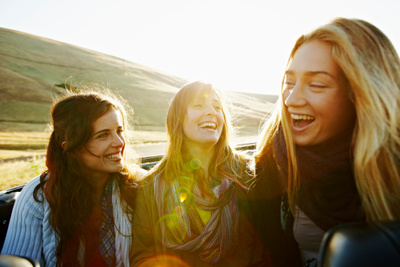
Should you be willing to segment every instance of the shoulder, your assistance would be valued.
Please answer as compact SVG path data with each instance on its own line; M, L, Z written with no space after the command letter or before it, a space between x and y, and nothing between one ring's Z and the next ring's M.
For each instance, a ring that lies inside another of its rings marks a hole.
M138 184L136 193L135 206L135 215L140 214L140 216L145 216L142 218L156 216L153 213L154 210L157 210L156 201L154 181L154 175L150 174L151 175L146 175Z
M246 187L249 187L254 181L255 175L254 162L253 158L249 155L243 152L235 152L234 155L234 161L232 162L232 166L230 167L238 177L238 180L244 183L245 183Z
M139 181L141 180L147 175L148 171L142 168L138 167L136 169L136 180Z
M257 178L257 180L262 179L264 179L270 177L279 177L280 175L279 171L279 167L274 154L271 150L269 153L265 153L262 155L256 156L254 165Z
M24 202L27 201L34 200L33 198L33 194L36 187L39 185L40 181L40 175L39 175L28 182L23 188L17 199L20 203L21 202L23 198ZM37 193L41 194L41 190Z
M24 187L22 191L33 191L36 186L40 183L40 175L37 176L29 181Z
M38 197L39 202L35 200L34 196L35 192L35 188L39 185L40 181L40 176L37 176L25 185L23 189L17 198L13 209L13 213L19 214L22 216L29 216L38 217L42 218L46 212L48 208L48 204L46 199L42 192L41 188L37 191Z
M224 168L233 169L236 173L240 173L240 172L249 168L251 168L253 161L251 156L243 152L234 150L229 157L226 158L228 159L224 167Z
M154 185L156 178L154 177L159 175L158 174L149 172L147 172L142 178L142 179L138 181L137 191L139 195L142 194L148 195L149 194L153 194L154 190Z
M279 170L279 167L273 156L263 158L262 160L256 162L255 169L255 173L256 177L251 189L251 190L255 196L256 194L258 198L263 198L265 199L274 197L279 196L286 193L287 190L283 183L283 179Z

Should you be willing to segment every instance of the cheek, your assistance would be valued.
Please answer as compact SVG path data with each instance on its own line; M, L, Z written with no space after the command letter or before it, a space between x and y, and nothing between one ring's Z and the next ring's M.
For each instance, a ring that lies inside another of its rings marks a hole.
M87 144L86 146L87 150L91 152L93 154L101 157L102 156L105 154L110 144L107 142L92 142L91 144Z
M87 150L88 150L92 153L97 155L103 150L101 144L99 145L100 144L95 145L97 144L90 144L92 145L88 145L86 146Z
M188 116L185 116L185 117L182 122L182 128L184 129L188 127L189 121Z
M342 106L343 101L335 95L333 94L313 94L310 96L308 96L307 100L317 114L318 115L320 115L326 119L328 119L332 120L333 119L341 112Z
M218 123L222 126L220 127L223 127L225 122L224 117L220 117L220 122Z
M82 167L87 168L91 168L92 165L94 165L94 158L89 156L85 154L81 156L80 159Z
M187 118L188 117L186 117L183 122L182 124L182 128L183 136L185 137L189 136L187 135L190 134L190 130L194 127L191 127L189 122Z
M350 101L351 100L344 99L343 101L339 101L334 103L331 103L330 108L324 110L325 118L328 118L325 123L327 127L328 127L334 132L338 133L346 131L354 128L355 120L355 112L354 107Z
M343 129L345 130L349 129L353 129L355 124L356 118L356 113L354 105L349 99L345 99L341 104L340 109L338 112L340 114L339 123L341 123Z
M286 100L289 95L289 91L288 90L284 90L282 93L282 101L285 102L286 102Z
M218 118L221 124L222 122L222 125L225 121L225 118L223 113L222 112L222 111L218 113Z
M194 123L198 120L200 119L201 115L201 113L200 112L195 110L189 109L186 115L184 122L185 123L187 124Z

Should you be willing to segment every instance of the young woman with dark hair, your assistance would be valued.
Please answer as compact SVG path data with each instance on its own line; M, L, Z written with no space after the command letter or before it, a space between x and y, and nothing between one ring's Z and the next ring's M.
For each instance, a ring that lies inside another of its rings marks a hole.
M43 266L129 266L132 239L131 222L135 198L135 183L144 173L134 161L129 161L128 149L125 131L129 129L126 110L119 99L105 90L89 91L85 90L77 93L70 92L65 96L57 100L51 109L53 131L50 137L46 158L47 170L27 184L23 189L14 206L9 227L3 248L2 253L34 258Z

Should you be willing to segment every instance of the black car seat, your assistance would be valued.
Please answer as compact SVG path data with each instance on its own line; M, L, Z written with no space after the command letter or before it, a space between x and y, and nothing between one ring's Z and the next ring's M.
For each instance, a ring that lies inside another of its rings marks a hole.
M400 221L392 221L390 222L356 223L342 224L328 231L325 235L321 244L319 255L319 261L322 267L347 267L362 266L366 267L373 266L400 266Z

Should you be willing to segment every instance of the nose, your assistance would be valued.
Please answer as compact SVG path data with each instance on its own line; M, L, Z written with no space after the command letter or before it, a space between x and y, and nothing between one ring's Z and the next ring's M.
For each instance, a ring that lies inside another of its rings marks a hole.
M209 104L205 106L205 113L208 115L215 115L216 113L216 111L213 105L211 104Z
M304 89L300 84L296 84L293 88L285 90L284 94L285 104L288 107L303 106L307 103L304 91Z
M116 133L114 136L112 143L113 146L116 147L120 147L124 146L125 142L124 137Z

